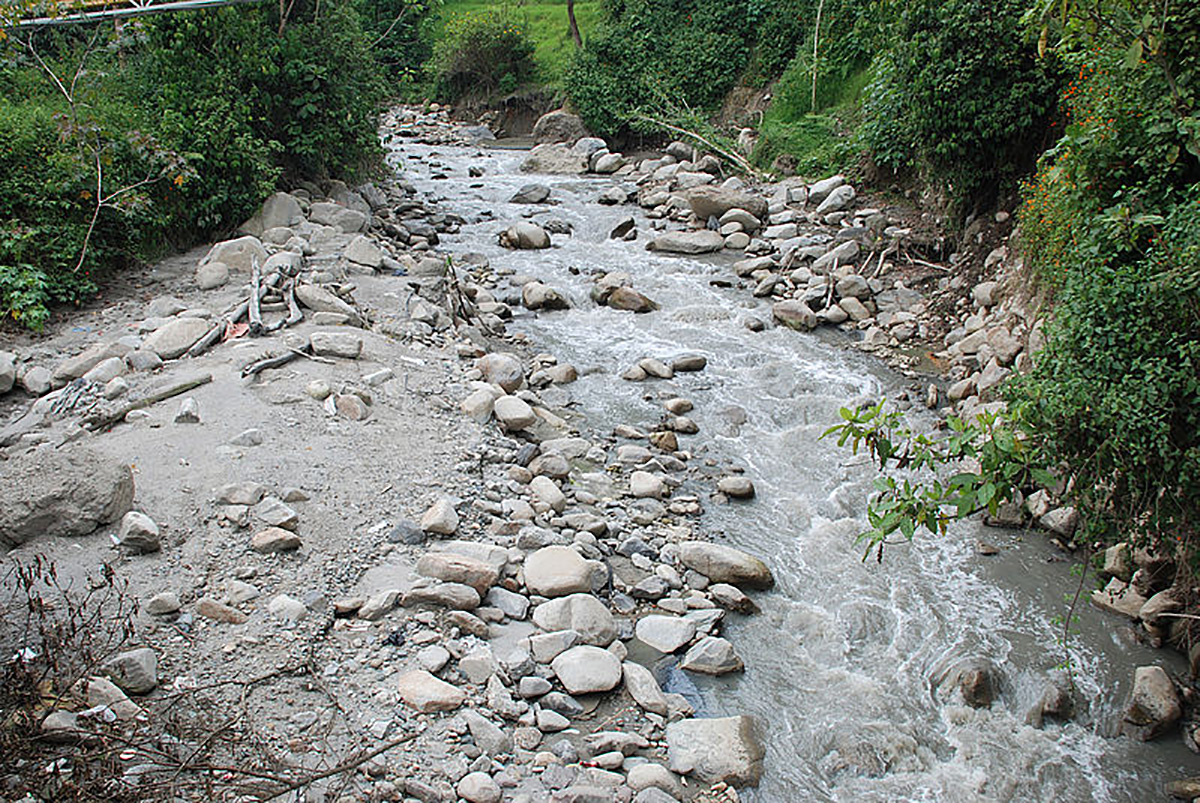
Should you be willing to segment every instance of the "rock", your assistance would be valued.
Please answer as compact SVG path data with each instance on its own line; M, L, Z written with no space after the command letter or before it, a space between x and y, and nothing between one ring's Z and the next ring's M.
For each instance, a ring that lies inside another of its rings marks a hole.
M376 270L382 265L384 255L382 250L376 241L366 235L360 234L350 241L344 251L344 256L349 261Z
M717 232L704 230L698 231L686 231L668 232L657 237L647 245L647 250L692 255L715 252L721 250L725 243L724 237Z
M1112 578L1103 590L1096 590L1092 592L1090 600L1093 605L1101 609L1126 616L1132 619L1138 619L1144 606L1148 600L1140 595L1135 587L1116 578Z
M399 694L404 703L421 713L430 713L454 710L464 703L467 695L464 691L435 677L425 670L414 670L402 674L397 680Z
M994 306L997 300L999 285L998 281L985 281L975 286L972 290L972 298L975 304L980 307L987 308Z
M1164 787L1164 792L1169 795L1177 799L1192 801L1197 798L1200 798L1200 777L1192 778L1167 782Z
M1160 735L1181 718L1182 709L1174 683L1163 669L1157 666L1143 666L1135 669L1134 684L1125 713L1127 728L1141 741L1148 741Z
M665 696L650 670L640 664L627 661L622 664L623 676L626 688L636 703L647 711L664 716L669 715L669 707Z
M665 654L672 653L689 643L696 634L694 622L679 617L662 615L649 615L639 619L635 627L635 632L638 639L654 649Z
M816 259L811 266L813 272L822 272L833 269L835 264L840 266L851 263L858 255L861 249L857 241L851 240L838 245Z
M280 594L273 598L268 605L268 611L273 615L287 622L296 623L306 618L308 611L303 602L286 594Z
M89 534L99 527L119 520L130 510L134 494L133 474L128 464L81 447L68 450L40 449L31 454L0 461L0 487L4 488L3 502L0 506L0 546L14 547L38 535L75 537Z
M767 589L774 585L774 580L769 568L759 559L739 550L726 546L697 541L686 541L678 544L678 552L681 562L687 567L704 575L714 582L756 589Z
M529 485L536 499L548 505L556 512L561 513L566 507L566 497L553 480L544 476L538 476L533 478Z
M845 178L839 174L817 182L810 186L808 190L808 202L819 205L836 189L846 184Z
M524 372L520 360L511 354L501 353L490 353L478 359L475 365L483 374L485 381L500 386L506 393L512 393L519 389L524 381Z
M558 109L546 113L539 118L535 124L532 133L535 143L561 143L574 144L580 139L588 136L588 131L581 118L562 109Z
M157 524L148 516L143 513L135 511L130 511L124 515L120 527L118 538L119 545L123 548L138 554L157 552L161 547L159 529Z
M460 407L464 413L477 422L484 423L492 416L494 402L497 397L491 390L481 388L473 392L460 402Z
M686 719L670 723L666 730L670 771L695 777L705 783L727 783L734 786L755 786L760 779L765 751L757 735L754 720L746 715L725 718Z
M395 608L399 597L399 590L389 589L377 593L365 600L356 612L357 618L367 621L375 621L382 618Z
M424 555L419 559L416 568L418 574L442 581L467 585L475 589L482 598L498 580L498 573L495 567L477 559L449 552L432 552Z
M609 239L625 239L635 232L636 226L636 221L632 216L628 216L620 220L615 227L610 232Z
M659 305L648 297L628 287L621 286L613 289L607 296L606 303L610 308L638 313L647 313L659 309Z
M671 368L661 361L653 358L644 358L638 362L638 366L649 376L662 379L670 379L675 375Z
M570 305L567 299L556 290L540 282L534 282L526 283L522 289L522 303L527 309L534 310L542 309L555 310L568 309Z
M297 549L302 545L300 537L294 533L279 527L272 526L253 534L251 541L251 547L254 551L264 554L280 553Z
M228 265L222 262L211 262L199 265L195 273L195 281L200 290L210 290L223 286L229 281L230 273Z
M500 587L494 587L489 590L484 602L489 606L499 609L508 617L515 620L522 620L526 617L530 603L527 597Z
M595 646L581 645L569 649L557 656L551 663L551 667L569 694L585 694L609 691L620 683L622 675L622 667L617 657L607 650Z
M1131 549L1128 543L1122 542L1107 548L1104 553L1104 560L1101 572L1106 575L1117 578L1125 582L1130 582L1134 570Z
M760 220L766 220L768 213L768 203L766 199L736 190L710 186L692 188L686 193L686 197L693 211L701 221L706 221L715 216L719 219L732 209L744 210Z
M800 331L809 331L816 328L818 324L818 319L816 315L804 301L792 299L777 302L772 305L772 313L775 319L792 329Z
M434 502L425 512L420 519L420 527L424 532L442 535L451 535L456 532L459 522L459 517L451 500L443 497Z
M164 360L175 359L181 356L206 334L212 326L209 321L198 318L175 318L151 333L142 344L142 348L153 352Z
M999 680L997 668L989 661L981 658L972 658L960 662L949 669L942 683L958 690L966 704L974 708L985 708L990 707L998 693Z
M173 419L175 424L199 424L201 421L198 404L194 398L186 397L181 402L180 406Z
M80 722L80 715L69 711L54 710L50 712L42 721L40 727L40 738L46 741L57 744L71 744L82 740L89 735L87 731Z
M724 608L745 614L752 614L758 612L758 606L739 589L726 583L713 583L706 589L713 601Z
M152 648L139 648L120 653L105 663L102 668L103 672L126 693L135 694L145 694L157 687L157 655Z
M196 604L196 614L218 622L237 625L245 623L249 618L246 614L231 606L210 597L201 597Z
M216 262L224 263L232 273L234 271L249 274L252 269L252 261L256 259L261 267L266 262L268 255L261 242L255 236L245 236L215 244L201 261L201 265Z
M297 284L295 292L298 302L305 307L316 312L326 312L335 313L347 316L351 323L356 326L361 325L362 321L355 308L325 288L312 284Z
M481 601L479 594L470 586L457 583L443 583L414 588L403 596L403 605L407 607L426 604L444 607L451 610L472 610L478 607Z
M298 514L291 508L276 497L268 496L255 506L254 513L257 518L272 527L282 528L286 530L295 530L299 523Z
M231 445L250 447L261 445L264 439L261 430L252 428L243 431L229 441Z
M139 349L131 352L125 357L127 365L134 371L139 372L146 372L158 370L163 364L162 358L155 352L143 349Z
M451 658L450 652L440 645L431 645L418 651L416 658L423 668L430 672L437 672L444 668Z
M612 643L618 634L613 616L604 604L591 594L579 593L542 603L534 609L532 617L534 624L546 632L574 630L584 643L604 647Z
M530 592L548 597L560 597L582 592L586 593L592 590L592 576L596 566L593 562L585 560L575 549L564 546L547 546L532 553L526 560L524 566L524 575L526 584Z
M175 592L167 591L158 593L145 603L145 608L146 612L152 615L159 616L169 615L178 612L182 606L178 596Z
M703 371L707 366L707 359L704 355L696 354L688 354L674 358L671 363L672 370L676 372L694 372Z
M616 153L607 153L598 157L592 167L593 171L598 174L607 175L615 173L626 165L626 159L620 154Z
M1078 524L1078 514L1075 508L1067 506L1052 509L1039 518L1039 523L1048 530L1058 535L1069 538L1073 535Z
M520 188L510 199L510 203L527 204L537 204L545 202L549 198L550 192L550 188L544 185L535 183L533 184L527 184Z
M490 776L483 772L470 772L457 783L456 790L459 796L470 803L499 803L502 799L502 793L500 787Z
M719 675L744 670L744 664L729 641L721 637L705 636L686 652L680 663L681 669L712 675Z
M539 225L529 222L519 222L508 227L500 236L500 243L508 248L531 250L545 249L551 246L550 238L546 231Z
M816 214L822 215L843 210L850 205L856 196L856 192L852 186L844 184L831 190L825 199L817 205Z
M361 421L367 419L370 414L370 409L360 396L353 394L337 394L327 399L325 407L327 411L340 417L355 421Z
M309 337L314 353L319 356L338 357L348 359L357 359L362 352L363 344L361 337L348 332L338 332L316 331Z
M516 396L504 396L495 400L493 407L493 413L504 429L508 431L515 431L525 429L534 425L538 421L538 417L526 402Z
M130 721L134 720L143 713L141 708L130 700L122 690L106 678L97 676L86 679L87 695L87 702L90 707L107 706L121 721Z
M742 499L747 499L755 497L755 489L753 483L748 478L739 475L737 476L730 476L721 478L718 482L718 491L731 498Z
M254 482L243 482L224 485L216 491L215 499L218 504L250 506L258 504L265 494L266 488L262 484Z
M49 392L53 385L52 375L49 369L39 366L29 367L21 376L20 384L27 392L34 396L42 396Z
M578 175L587 171L587 159L580 155L573 153L569 147L563 144L539 144L533 148L520 166L521 172L532 173L572 175Z
M649 498L660 499L666 494L666 486L662 477L645 471L633 471L630 477L630 493L637 498Z

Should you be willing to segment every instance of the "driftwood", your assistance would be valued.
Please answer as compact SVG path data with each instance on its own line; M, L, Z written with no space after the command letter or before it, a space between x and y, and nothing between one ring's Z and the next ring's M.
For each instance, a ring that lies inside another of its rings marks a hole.
M749 175L760 180L768 177L764 173L755 168L748 160L736 153L713 142L700 134L644 114L638 114L637 117L642 120L669 130L698 141L715 153L734 163Z
M157 403L171 398L212 382L213 378L211 374L205 374L175 384L154 392L142 398L124 405L112 412L93 414L83 419L81 425L92 431L97 431L121 422L129 412L145 408Z
M302 357L319 361L325 361L313 355L311 344L307 344L299 349L290 349L286 352L277 356L268 357L248 364L241 371L242 378L255 375L266 369L280 367Z
M201 354L209 349L223 338L229 325L228 322L223 319L217 322L205 335L190 348L186 353L188 357L197 357Z
M292 326L300 323L303 319L303 312L297 300L295 289L296 279L290 279L284 287L283 295L289 310L289 314L285 321L285 326Z

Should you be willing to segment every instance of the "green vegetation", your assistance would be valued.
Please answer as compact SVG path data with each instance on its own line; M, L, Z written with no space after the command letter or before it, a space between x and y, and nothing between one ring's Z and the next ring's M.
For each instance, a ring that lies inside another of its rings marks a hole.
M527 32L507 7L453 15L447 19L435 48L431 65L439 96L454 100L469 94L491 95L495 93L508 94L532 77L534 45Z

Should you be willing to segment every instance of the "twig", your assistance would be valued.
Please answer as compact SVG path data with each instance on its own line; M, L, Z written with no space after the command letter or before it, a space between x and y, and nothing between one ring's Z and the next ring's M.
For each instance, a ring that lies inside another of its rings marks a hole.
M745 158L714 143L700 134L649 116L644 114L636 114L637 118L651 123L699 141L713 151L738 165L748 174L758 179L764 179L765 175L752 166Z
M263 289L260 269L257 257L252 257L250 295L248 301L248 311L249 331L252 336L260 336L263 332L263 327L260 303L261 299L260 290Z

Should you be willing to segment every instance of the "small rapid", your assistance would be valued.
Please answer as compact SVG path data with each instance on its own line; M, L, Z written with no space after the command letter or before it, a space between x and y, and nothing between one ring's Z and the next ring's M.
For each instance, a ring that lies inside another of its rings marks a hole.
M748 315L770 322L770 304L729 286L731 256L696 258L660 255L645 251L648 221L634 206L601 207L594 201L618 179L521 175L522 152L405 143L390 154L396 168L424 194L469 221L456 235L443 235L443 246L455 252L482 252L496 270L533 276L570 297L571 310L538 314L518 313L509 330L526 332L534 345L580 367L580 380L566 388L572 408L602 433L621 423L650 428L660 417L662 390L692 399L701 435L685 437L681 447L722 466L741 465L758 489L755 501L717 506L705 498L709 487L686 488L706 500L705 526L717 539L767 559L778 581L774 591L756 596L763 613L727 621L725 632L746 662L744 675L678 678L702 704L698 715L755 714L761 726L768 754L762 783L741 795L748 801L1142 801L1160 798L1162 781L1196 773L1197 761L1173 735L1149 745L1114 735L1135 665L1172 662L1175 656L1141 647L1105 615L1081 603L1077 633L1070 641L1078 698L1076 719L1035 728L1025 722L1049 672L1063 660L1060 617L1077 580L1043 536L961 523L944 539L925 535L866 563L853 539L865 526L864 504L874 475L866 459L819 437L838 417L839 408L873 400L907 386L877 360L845 347L841 333L799 333L780 326L753 333L744 325ZM1004 675L998 700L988 709L973 709L936 688L936 681L958 660L979 656L992 661ZM594 273L628 271L636 289L658 302L662 310L641 316L596 305L588 297ZM509 251L498 245L497 232L532 213L534 222L556 217L573 227L571 236L555 235L549 251ZM638 384L622 381L619 374L643 357L669 358L685 353L704 354L706 371ZM532 180L552 187L552 205L510 205L511 194ZM633 213L642 236L632 242L608 239L613 225ZM1001 546L1001 555L983 558L974 547L979 537ZM469 177L468 167L482 167L483 178Z

